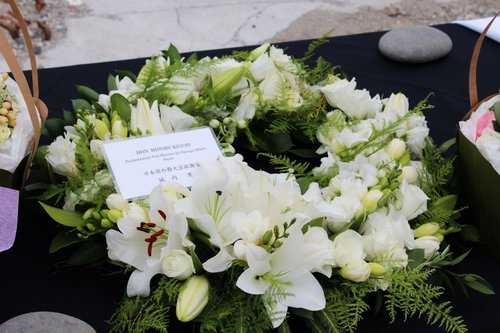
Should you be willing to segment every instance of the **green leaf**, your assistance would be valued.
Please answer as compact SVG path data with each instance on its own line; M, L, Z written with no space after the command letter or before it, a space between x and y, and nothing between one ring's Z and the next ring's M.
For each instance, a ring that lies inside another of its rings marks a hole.
M172 64L181 60L181 56L177 48L172 44L170 44L168 50L163 52L164 55L169 58Z
M76 88L77 91L80 96L86 100L90 102L95 101L97 101L99 97L99 94L94 90L86 86L81 85L77 85Z
M191 54L186 61L187 64L194 65L198 60L198 56L196 52L195 52Z
M68 211L53 207L43 203L39 201L39 202L42 207L53 220L63 225L70 227L76 227L81 226L84 222L83 218L81 213L74 211Z
M452 146L456 144L456 138L453 138L446 141L439 146L439 151L442 153L444 153L449 150Z
M410 268L414 268L418 266L422 263L423 263L425 259L424 254L425 253L423 249L413 249L415 250L408 251L408 267Z
M318 158L319 156L316 152L316 150L314 149L289 149L290 153L303 158Z
M481 242L480 235L480 233L478 229L475 225L467 224L461 228L460 234L461 238L465 241L478 243Z
M129 122L131 118L131 106L128 101L127 98L120 94L113 94L110 98L111 109L114 111L117 111L120 117L127 122Z
M91 109L91 105L86 100L82 99L74 99L76 100L72 100L73 109L76 111L81 110L89 110Z
M50 243L49 253L53 253L65 247L81 242L85 241L84 240L83 238L79 238L75 233L71 233L66 230L59 232L52 240L51 245Z
M71 125L76 124L77 120L77 117L75 112L66 110L63 110L63 115L64 123L67 125Z
M108 114L106 110L97 102L93 102L92 105L93 107L96 111L96 113L101 113Z
M293 147L293 144L290 135L287 133L267 133L263 131L259 132L255 130L255 138L257 142L257 146L264 152L277 153L281 153L285 152L289 150Z
M68 259L68 264L78 266L90 264L94 263L103 259L106 257L106 243L102 241L89 241L76 250Z
M114 90L117 90L118 88L116 83L116 79L114 75L109 74L107 80L107 84L108 92L110 92Z
M496 119L495 123L499 126L500 126L500 101L494 104L493 110L495 114L495 119Z
M133 82L136 82L137 78L137 77L133 72L126 70L116 70L115 72L118 74L121 79L125 77L129 77Z
M203 266L199 258L192 247L189 247L189 252L192 259L195 270L195 274L199 274L203 272L204 271Z
M300 317L305 318L311 320L313 320L313 313L312 311L301 308L289 308L290 312Z
M48 119L47 119L42 130L42 134L48 136L52 137L56 137L63 134L64 132L64 128L65 124L63 119L59 118L50 118Z
M463 280L466 285L471 288L483 294L488 295L494 295L495 293L493 288L485 279L478 275L474 274L464 274L463 276Z

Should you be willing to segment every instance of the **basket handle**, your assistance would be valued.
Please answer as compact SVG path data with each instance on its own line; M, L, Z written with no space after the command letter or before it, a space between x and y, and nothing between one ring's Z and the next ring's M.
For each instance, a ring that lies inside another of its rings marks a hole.
M48 115L48 110L45 104L39 98L38 71L33 47L26 23L21 13L15 0L7 0L21 28L30 59L32 78L33 94L31 91L28 82L16 57L5 36L4 32L0 28L0 50L12 73L19 87L27 106L30 118L33 126L34 136L34 142L25 169L23 180L27 178L30 166L39 143L41 133L41 129Z
M478 60L481 48L482 45L488 31L494 21L500 13L500 10L492 19L489 23L485 28L476 42L471 60L469 71L469 95L470 105L473 109L479 102L478 98L477 85L477 68ZM463 118L469 118L472 110Z

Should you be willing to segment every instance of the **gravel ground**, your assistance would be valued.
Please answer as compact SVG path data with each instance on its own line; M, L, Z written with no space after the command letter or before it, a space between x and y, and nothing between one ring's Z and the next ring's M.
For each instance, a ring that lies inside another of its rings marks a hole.
M313 11L306 14L294 22L286 29L277 34L273 40L282 41L288 40L290 35L297 39L314 38L331 31L330 35L336 36L374 31L388 30L411 25L432 25L451 22L458 19L465 20L492 16L500 9L498 0L476 0L472 3L468 0L403 0L398 3L387 6L381 9L375 9L361 6L358 11L353 13L343 13L332 11Z

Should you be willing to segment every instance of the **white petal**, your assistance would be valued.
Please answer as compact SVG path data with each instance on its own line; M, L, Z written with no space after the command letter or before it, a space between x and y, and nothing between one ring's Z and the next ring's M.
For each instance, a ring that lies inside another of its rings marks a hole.
M136 296L149 296L150 290L150 281L152 277L160 272L160 267L155 267L157 268L145 271L136 270L132 273L129 279L127 286L127 294L129 297Z
M231 266L231 262L236 258L230 254L227 248L222 248L217 255L208 260L203 264L203 268L207 271L211 273L216 273L221 272L227 270Z
M247 293L255 295L260 295L265 293L270 284L264 279L257 276L253 270L249 268L241 274L236 283L237 287Z
M292 273L290 277L292 280L290 285L286 289L286 293L290 295L286 297L284 302L287 306L298 308L302 308L313 311L317 311L322 309L326 306L326 302L322 287L313 275L305 269L298 269Z

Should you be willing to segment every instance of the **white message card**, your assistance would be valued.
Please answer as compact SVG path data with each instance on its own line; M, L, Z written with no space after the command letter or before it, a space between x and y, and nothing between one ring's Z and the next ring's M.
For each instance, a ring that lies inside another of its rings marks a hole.
M103 148L108 166L113 176L117 190L125 200L149 195L152 189L161 182L176 181L187 187L191 186L194 179L194 172L202 161L215 160L222 155L219 145L211 128L207 127L202 127L190 130L162 135L144 137L104 143Z

